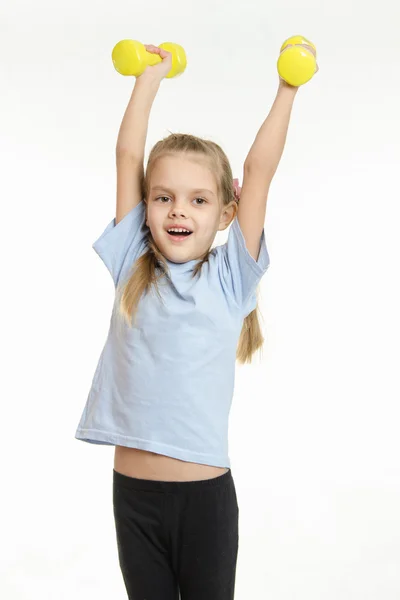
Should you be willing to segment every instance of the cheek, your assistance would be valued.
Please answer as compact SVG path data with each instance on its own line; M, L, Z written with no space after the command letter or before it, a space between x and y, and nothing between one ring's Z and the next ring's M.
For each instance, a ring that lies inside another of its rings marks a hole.
M160 218L153 213L152 215L149 215L147 225L149 228L154 240L161 242L164 237L164 228L165 220L164 218Z
M157 228L163 220L163 215L162 215L160 210L158 210L153 206L152 206L148 208L147 213L147 226L153 228Z

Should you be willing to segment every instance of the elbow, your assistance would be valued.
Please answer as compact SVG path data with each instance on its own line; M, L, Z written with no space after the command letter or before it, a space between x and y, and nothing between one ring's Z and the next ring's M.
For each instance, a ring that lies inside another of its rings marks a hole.
M268 165L268 161L262 160L253 157L249 157L251 158L246 159L244 166L244 174L256 175L267 181L271 181L273 178L276 170L270 165Z
M247 171L252 171L257 170L255 171L265 170L265 162L263 165L263 162L259 159L255 157L249 156L248 156L244 164L244 170Z

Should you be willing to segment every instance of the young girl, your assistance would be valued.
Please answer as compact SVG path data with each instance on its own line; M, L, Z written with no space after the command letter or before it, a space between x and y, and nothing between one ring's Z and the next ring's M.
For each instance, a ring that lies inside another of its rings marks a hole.
M120 568L130 600L179 600L210 600L233 600L238 546L238 505L228 452L228 420L234 386L235 361L247 362L264 343L257 315L256 288L269 265L264 226L268 190L283 151L290 115L297 90L280 80L277 96L269 115L258 133L245 161L242 191L233 177L228 159L218 144L189 135L172 135L157 143L150 153L145 176L143 167L149 112L161 82L171 69L171 54L148 44L146 50L159 54L163 60L138 77L120 128L116 151L117 175L117 213L93 246L111 274L115 287L115 298L108 336L97 366L89 395L75 437L89 443L114 445L113 503ZM224 230L232 223L226 244L210 249L217 231Z

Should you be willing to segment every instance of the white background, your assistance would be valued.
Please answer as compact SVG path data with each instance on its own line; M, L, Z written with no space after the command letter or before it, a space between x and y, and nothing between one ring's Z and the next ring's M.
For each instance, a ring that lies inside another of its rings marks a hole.
M2 461L0 595L8 600L125 599L126 594L119 568L112 510L113 447L85 444L74 438L100 352L106 339L114 294L112 279L91 246L115 214L115 143L135 79L118 75L111 62L111 50L119 40L129 38L157 45L167 40L182 44L188 55L188 69L180 78L164 81L153 106L146 151L169 131L188 132L217 141L230 157L234 175L242 181L242 163L274 100L278 82L276 63L281 43L290 35L300 33L316 43L320 72L297 95L284 154L270 190L265 223L271 265L261 284L261 307L266 341L262 358L238 369L230 423L230 451L240 508L240 539L236 599L313 600L398 600L400 596L400 419L399 167L400 161L399 6L387 0L371 4L363 0L211 1L127 2L16 0L2 3L0 17L1 233Z

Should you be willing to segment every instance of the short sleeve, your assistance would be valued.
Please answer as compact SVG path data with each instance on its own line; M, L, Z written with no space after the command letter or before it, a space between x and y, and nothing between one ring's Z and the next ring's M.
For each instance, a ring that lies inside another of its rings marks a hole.
M117 286L125 272L131 267L134 262L146 248L146 240L148 236L149 229L145 223L146 219L145 214L145 204L143 200L134 207L116 224L115 218L109 223L99 238L93 243L92 247L102 260L112 276L115 286Z
M235 217L230 229L227 242L223 245L218 247L219 254L218 267L220 271L220 280L225 289L225 292L231 296L238 307L249 312L251 307L254 307L256 296L256 289L262 277L268 269L270 262L269 256L266 245L265 232L263 228L260 240L260 249L257 261L252 257L247 248L244 237L239 224L237 217Z

